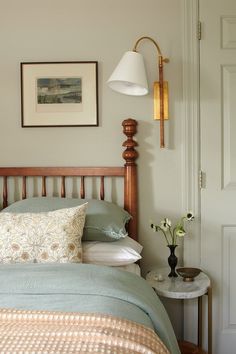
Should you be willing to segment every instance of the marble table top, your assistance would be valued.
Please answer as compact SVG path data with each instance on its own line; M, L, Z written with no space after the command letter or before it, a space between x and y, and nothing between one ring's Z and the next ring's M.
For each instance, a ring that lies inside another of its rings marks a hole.
M147 273L146 278L147 282L153 287L158 295L168 298L181 299L189 299L198 297L206 294L210 285L210 280L208 276L202 271L192 282L185 282L182 277L178 276L177 278L169 278L168 275L170 270L167 266L166 268L158 268L154 269Z

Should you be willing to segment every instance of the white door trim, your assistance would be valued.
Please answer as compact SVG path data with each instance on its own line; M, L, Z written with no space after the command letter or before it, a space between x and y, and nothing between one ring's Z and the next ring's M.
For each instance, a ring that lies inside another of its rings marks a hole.
M182 30L183 34L183 117L183 146L182 157L183 164L182 169L183 173L182 178L182 187L183 193L182 197L183 203L183 210L192 210L196 216L196 220L191 226L199 224L200 218L200 210L199 169L200 164L199 123L199 42L197 38L198 10L198 0L183 0L182 4L183 6L183 26ZM186 237L184 247L184 261L200 265L200 239L199 234Z
M182 165L182 203L184 211L191 210L195 213L195 221L191 226L191 233L184 239L184 264L187 266L199 266L201 262L201 256L200 252L201 248L200 227L200 196L199 181L200 159L200 146L199 91L199 43L198 36L199 0L182 0L182 21L183 65L183 124L182 128L183 134ZM189 302L185 302L184 309L184 339L196 343L197 335L197 315L196 306Z

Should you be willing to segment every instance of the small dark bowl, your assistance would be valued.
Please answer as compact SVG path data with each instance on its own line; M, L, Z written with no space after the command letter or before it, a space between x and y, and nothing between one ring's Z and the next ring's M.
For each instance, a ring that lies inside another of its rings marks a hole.
M194 280L194 278L200 274L201 270L201 269L196 268L185 267L181 268L176 269L177 273L182 277L183 277L183 281L189 282Z

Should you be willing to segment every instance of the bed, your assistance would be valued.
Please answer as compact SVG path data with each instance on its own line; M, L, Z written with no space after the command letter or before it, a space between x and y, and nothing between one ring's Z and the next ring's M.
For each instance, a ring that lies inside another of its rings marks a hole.
M158 297L137 271L141 252L138 236L137 219L138 211L136 149L137 143L134 138L137 128L137 121L128 118L122 124L126 139L123 145L125 149L122 155L125 161L124 166L114 167L1 167L0 172L2 187L2 209L0 218L0 353L7 353L118 353L179 353L178 345L168 316ZM122 180L124 195L122 207L117 205L117 196L114 190L114 183L116 179ZM99 189L98 198L87 197L86 180ZM78 196L74 197L74 187L68 196L68 178L73 186L78 185L75 179L79 181ZM56 179L56 187L60 183L60 195L55 196L54 186L49 187L49 179ZM106 200L106 182L109 178L110 195L115 194L115 200ZM52 195L47 194L51 187Z

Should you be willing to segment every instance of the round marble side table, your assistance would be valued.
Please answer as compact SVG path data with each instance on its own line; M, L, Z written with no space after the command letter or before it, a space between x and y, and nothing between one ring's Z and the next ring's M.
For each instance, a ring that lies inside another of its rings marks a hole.
M212 354L212 296L211 283L209 278L203 271L191 282L185 282L182 277L178 276L177 278L168 278L169 268L167 267L165 268L159 268L154 269L147 273L146 278L147 282L153 287L156 293L160 296L168 298L185 300L186 299L191 299L198 298L198 341L197 346L199 349L202 348L202 295L208 295L208 353Z

